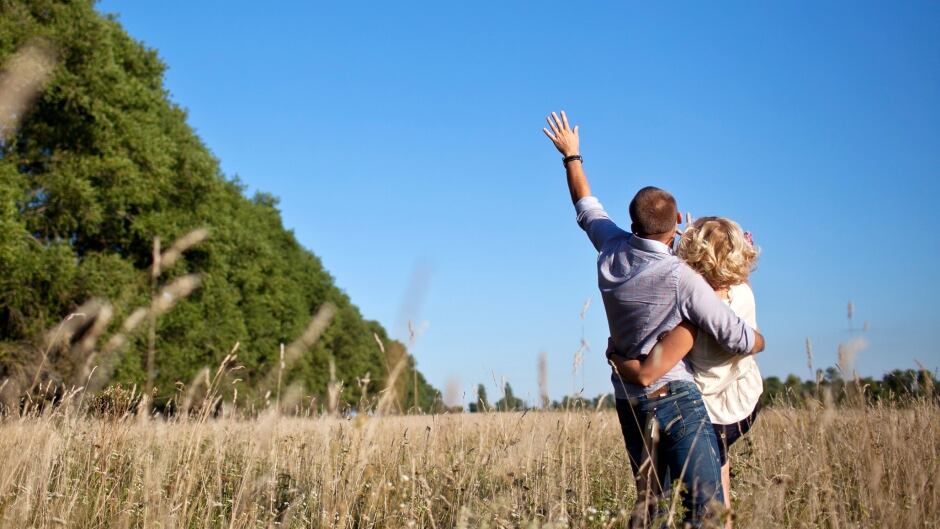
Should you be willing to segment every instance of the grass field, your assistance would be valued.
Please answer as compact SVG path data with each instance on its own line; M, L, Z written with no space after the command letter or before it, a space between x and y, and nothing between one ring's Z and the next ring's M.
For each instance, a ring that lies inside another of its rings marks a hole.
M236 418L156 420L134 415L118 419L92 419L68 412L52 412L36 418L6 418L0 427L0 518L4 527L434 527L621 527L634 499L632 480L615 413L608 411L580 411L339 418L288 418L270 412L253 419ZM771 408L764 411L749 439L733 447L735 515L737 527L915 528L940 526L940 409L923 403L910 408L818 409Z

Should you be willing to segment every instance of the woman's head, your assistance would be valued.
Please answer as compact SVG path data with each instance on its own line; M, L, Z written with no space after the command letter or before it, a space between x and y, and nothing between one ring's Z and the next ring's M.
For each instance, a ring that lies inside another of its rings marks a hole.
M679 241L676 254L702 275L713 288L722 289L738 284L746 282L751 271L755 268L759 252L747 238L739 225L730 219L719 217L704 217L696 220L684 231Z

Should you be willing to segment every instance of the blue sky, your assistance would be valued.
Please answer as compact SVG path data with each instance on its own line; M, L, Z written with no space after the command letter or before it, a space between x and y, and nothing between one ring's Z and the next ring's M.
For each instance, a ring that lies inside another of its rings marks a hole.
M753 232L764 254L752 279L758 302L758 320L769 342L759 361L765 376L792 373L808 378L804 341L812 338L817 367L835 364L837 344L854 336L845 313L849 299L855 304L854 328L871 325L856 365L860 374L877 376L894 367L940 367L940 342L932 334L940 321L939 240L933 216L940 190L940 3L780 3L672 4L671 8L621 3L400 2L392 3L137 2L111 0L98 3L98 10L115 14L133 36L156 49L169 67L165 85L229 176L237 175L249 188L279 195L284 223L317 255L367 317L381 321L395 337L407 338L407 320L424 329L413 349L421 369L439 389L450 381L469 391L477 384L508 380L520 397L537 398L537 355L546 353L552 397L582 389L589 397L610 390L602 354L608 331L596 284L593 248L576 225L559 157L541 131L547 112L563 109L581 128L582 150L593 189L617 221L628 224L626 205L639 186L656 185L674 192L683 211L730 216ZM576 375L572 364L582 333L592 346ZM585 299L594 300L582 323L579 314Z

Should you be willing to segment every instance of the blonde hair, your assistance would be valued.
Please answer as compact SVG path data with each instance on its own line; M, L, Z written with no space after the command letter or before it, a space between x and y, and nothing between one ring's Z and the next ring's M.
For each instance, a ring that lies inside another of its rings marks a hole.
M719 217L704 217L696 220L684 231L679 241L676 254L688 263L690 267L702 275L711 286L716 290L747 282L750 274L756 266L759 250L751 244L738 224L730 219Z

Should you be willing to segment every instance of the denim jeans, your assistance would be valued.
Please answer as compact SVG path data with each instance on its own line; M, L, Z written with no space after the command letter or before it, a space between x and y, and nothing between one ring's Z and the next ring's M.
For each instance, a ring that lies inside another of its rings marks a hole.
M630 527L646 527L655 519L665 516L663 504L668 504L673 480L679 479L683 485L682 500L685 510L685 521L699 528L704 520L714 515L710 506L723 503L717 442L715 434L703 404L701 394L693 382L678 381L668 384L668 394L653 398L642 397L617 400L616 407L632 468L637 481L638 499Z

